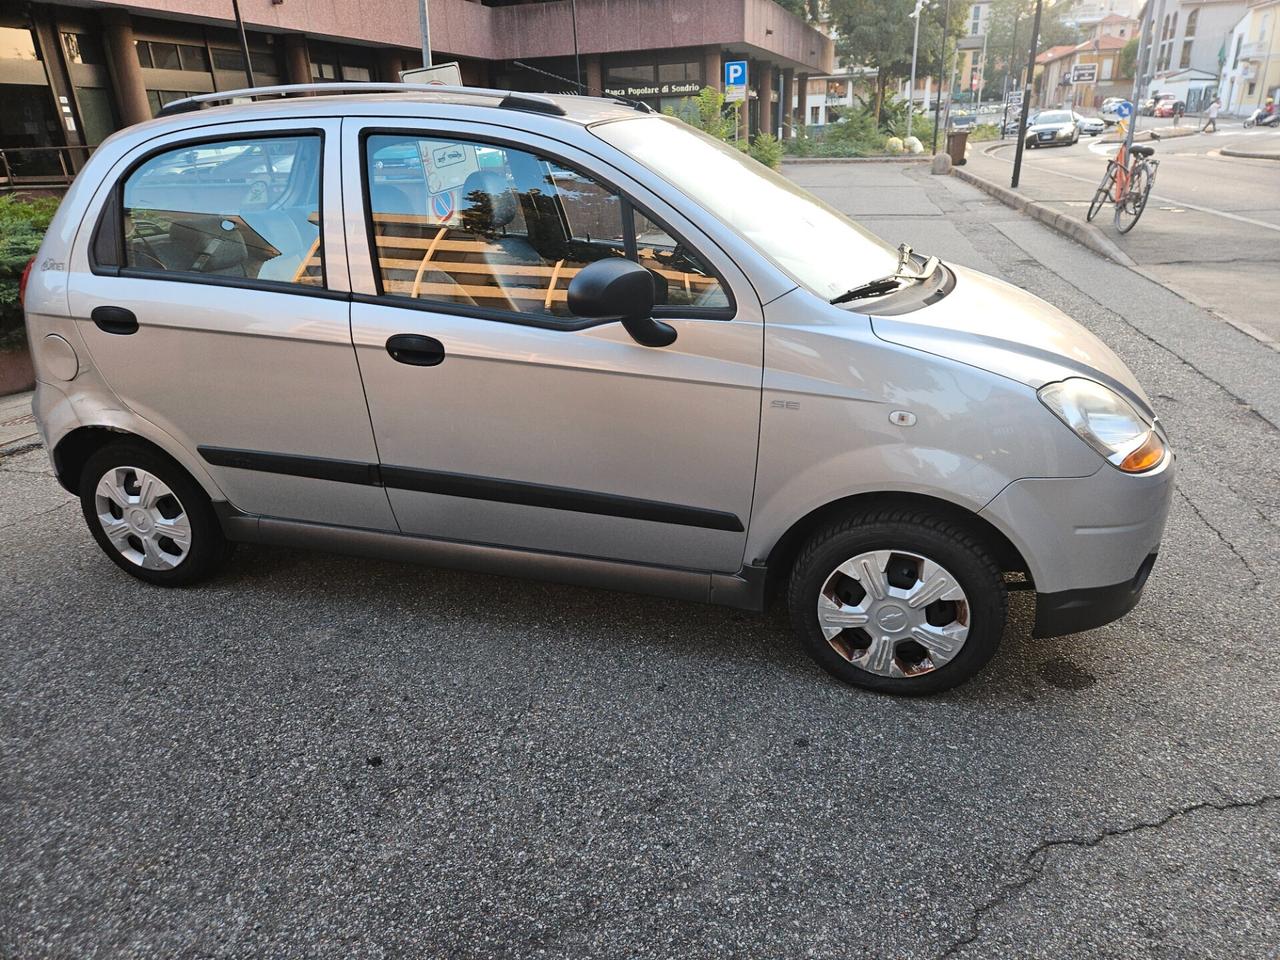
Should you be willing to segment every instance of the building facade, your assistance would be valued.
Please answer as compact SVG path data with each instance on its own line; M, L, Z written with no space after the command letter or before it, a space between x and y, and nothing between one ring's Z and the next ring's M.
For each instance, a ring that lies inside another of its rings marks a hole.
M1229 57L1228 48L1233 31L1247 10L1246 0L1148 0L1153 4L1149 55L1143 75L1150 79L1144 96L1153 96L1157 93L1171 93L1185 102L1189 112L1203 109L1217 92L1219 78Z
M398 80L400 71L421 65L419 0L240 0L250 54L246 64L228 0L90 0L76 4L11 2L0 13L0 187L75 171L90 150L116 128L152 117L166 102L194 94L281 83ZM429 0L433 62L458 61L466 84L546 92L572 92L627 97L662 109L706 86L721 87L725 60L748 60L750 88L743 126L751 132L792 126L792 114L781 105L795 102L808 77L832 72L834 52L830 37L768 0Z
M1228 40L1228 57L1224 64L1220 80L1220 94L1224 111L1245 116L1265 104L1267 97L1280 102L1280 0L1257 0L1249 5Z

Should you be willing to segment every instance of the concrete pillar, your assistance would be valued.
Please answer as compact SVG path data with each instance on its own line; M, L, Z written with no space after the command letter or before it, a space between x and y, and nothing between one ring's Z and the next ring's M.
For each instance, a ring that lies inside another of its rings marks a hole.
M793 121L793 127L797 128L809 124L808 92L810 76L806 73L801 73L796 77L797 97L796 115L797 119Z
M758 132L774 133L773 109L775 76L773 64L763 62L758 70L757 90L758 94Z
M134 35L129 15L121 11L107 10L100 14L112 88L121 122L126 126L151 119L151 111L134 43Z
M603 81L603 74L601 58L598 54L589 54L582 57L584 69L583 81L586 87L586 95L596 97L604 96Z
M303 84L312 82L311 70L308 50L305 36L298 34L286 34L283 39L284 45L284 63L286 82L290 84Z
M787 68L782 71L782 89L781 122L784 140L794 137L794 95L795 91L794 78L794 69Z
M717 46L707 46L704 51L703 83L704 87L711 87L719 91L723 91L723 64L721 48Z

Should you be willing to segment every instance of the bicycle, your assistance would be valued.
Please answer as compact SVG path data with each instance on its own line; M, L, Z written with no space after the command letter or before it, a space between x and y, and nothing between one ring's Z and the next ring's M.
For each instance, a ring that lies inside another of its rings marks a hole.
M1089 207L1086 220L1092 222L1105 203L1115 204L1115 226L1121 234L1127 233L1137 222L1146 206L1160 161L1151 158L1155 151L1153 147L1137 145L1127 148L1123 143L1115 158L1109 159L1107 169Z

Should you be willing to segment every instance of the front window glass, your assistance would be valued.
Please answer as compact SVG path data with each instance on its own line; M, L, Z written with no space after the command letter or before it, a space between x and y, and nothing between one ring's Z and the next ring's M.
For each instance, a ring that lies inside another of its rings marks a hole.
M625 255L621 198L588 177L524 150L471 142L398 135L369 136L366 147L370 204L382 291L386 294L519 313L568 318L567 289L572 278L590 262Z
M775 172L742 155L739 151L670 118L648 117L600 124L591 128L595 134L638 160L742 236L805 287L829 300L855 286L894 272L898 260L896 251L862 227Z
M315 286L323 286L323 264L319 230L320 138L312 136L223 141L179 148L151 157L131 174L124 187L124 210L126 267L154 272L190 273Z
M1057 123L1062 124L1074 122L1071 113L1059 111L1053 112L1042 112L1036 116L1036 123L1047 124L1053 124Z

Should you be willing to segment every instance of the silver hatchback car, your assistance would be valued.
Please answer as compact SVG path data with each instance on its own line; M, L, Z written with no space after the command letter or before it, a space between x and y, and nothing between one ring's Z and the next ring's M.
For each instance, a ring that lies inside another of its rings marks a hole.
M1173 457L1148 399L1127 367L1095 337L1040 299L979 273L890 246L768 169L677 121L610 100L469 89L366 84L351 88L275 88L183 100L103 143L69 190L32 268L24 299L37 370L36 416L60 483L80 496L91 533L115 564L147 583L185 586L211 574L236 541L308 547L621 589L762 610L774 584L783 588L799 640L821 666L850 684L896 693L937 692L973 676L994 654L1005 623L1007 590L1035 589L1035 635L1054 636L1110 622L1135 606L1155 560L1173 488Z

